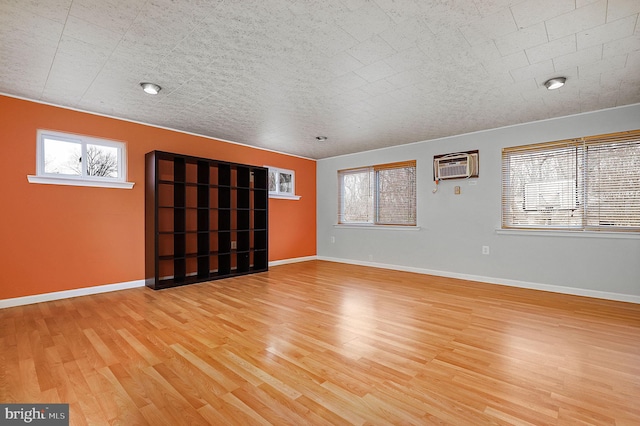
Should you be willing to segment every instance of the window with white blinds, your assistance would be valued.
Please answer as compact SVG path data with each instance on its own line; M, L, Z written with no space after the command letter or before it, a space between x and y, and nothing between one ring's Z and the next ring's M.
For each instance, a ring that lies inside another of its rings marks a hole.
M549 229L627 231L640 232L640 130L502 149L502 227L521 229Z
M339 214L338 223L343 224L403 225L416 226L416 160L338 171L340 191L339 196Z

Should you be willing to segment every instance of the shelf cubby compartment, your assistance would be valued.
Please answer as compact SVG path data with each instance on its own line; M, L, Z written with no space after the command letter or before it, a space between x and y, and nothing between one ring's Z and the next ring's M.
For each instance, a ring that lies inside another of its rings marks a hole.
M267 229L267 214L266 210L255 210L253 215L254 219L254 229L258 230L259 229Z
M250 271L250 253L249 251L245 251L243 252L238 252L237 255L237 271L240 273L246 273Z
M268 204L268 193L266 189L264 190L257 190L257 189L253 191L254 195L253 200L253 208L256 210L267 210Z
M218 170L218 186L231 187L231 168L229 164L219 163L217 168Z
M259 189L264 189L268 188L268 170L263 168L261 169L253 169L253 187Z
M237 208L240 209L249 209L250 207L250 190L247 188L238 188L237 193Z
M230 252L225 254L219 254L218 257L218 276L227 276L231 274L231 256Z
M265 248L264 250L260 249L261 250L256 250L254 253L254 264L253 269L257 271L264 270L268 267L268 258L267 251Z
M250 247L250 237L251 231L247 230L243 230L241 231L237 231L236 235L237 237L237 250L240 251L249 251Z
M239 166L236 167L237 181L237 187L240 188L246 188L246 189L250 188L251 176L251 169L248 167Z

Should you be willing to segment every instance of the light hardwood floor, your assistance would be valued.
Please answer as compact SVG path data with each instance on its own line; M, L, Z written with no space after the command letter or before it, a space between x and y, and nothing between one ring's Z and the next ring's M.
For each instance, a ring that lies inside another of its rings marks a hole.
M640 425L640 305L570 296L320 261L277 266L266 273L158 291L141 288L0 310L0 402L69 402L71 424L231 425L384 424L519 425Z

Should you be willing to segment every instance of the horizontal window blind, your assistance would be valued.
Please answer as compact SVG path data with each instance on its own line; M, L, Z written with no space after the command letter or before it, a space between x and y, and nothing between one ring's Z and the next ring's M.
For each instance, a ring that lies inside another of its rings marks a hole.
M343 224L348 223L366 223L384 225L416 225L416 161L407 161L339 171L338 174L340 191L339 196L339 207L338 222Z
M631 228L640 229L640 131L631 141L629 138L609 137L593 141L586 140L585 165L586 198L585 213L585 226L590 229Z
M634 131L502 149L502 228L513 228L640 231L640 131Z
M416 225L416 161L411 162L390 164L374 167L377 188L375 209L376 213L376 223L391 225Z

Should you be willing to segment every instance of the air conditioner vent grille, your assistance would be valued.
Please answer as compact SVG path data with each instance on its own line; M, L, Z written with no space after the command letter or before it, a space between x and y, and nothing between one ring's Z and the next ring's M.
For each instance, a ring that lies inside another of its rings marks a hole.
M464 163L444 164L440 166L439 171L440 178L467 176L467 166L466 161Z

